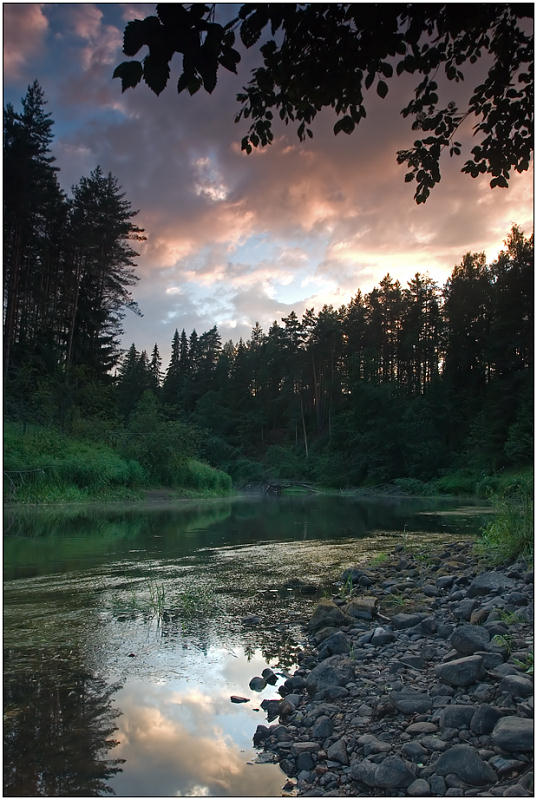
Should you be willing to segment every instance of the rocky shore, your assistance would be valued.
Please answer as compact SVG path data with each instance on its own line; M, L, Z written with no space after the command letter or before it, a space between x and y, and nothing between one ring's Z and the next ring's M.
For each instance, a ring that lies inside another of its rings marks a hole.
M253 743L266 751L264 757L278 762L288 778L282 793L315 796L533 796L533 566L522 561L497 569L478 562L471 541L455 542L432 552L411 552L401 545L382 563L345 569L338 596L320 601L307 625L307 644L298 657L299 668L277 689L280 696L262 703L269 724L257 726ZM274 680L267 669L252 689Z

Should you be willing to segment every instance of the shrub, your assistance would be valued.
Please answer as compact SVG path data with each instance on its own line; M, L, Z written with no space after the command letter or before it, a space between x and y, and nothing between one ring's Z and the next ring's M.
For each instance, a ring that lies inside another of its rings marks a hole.
M494 519L483 528L480 541L478 543L478 550L495 563L501 563L513 560L520 556L528 560L533 559L533 481L521 481L518 489L502 495L496 495L493 500L497 513Z

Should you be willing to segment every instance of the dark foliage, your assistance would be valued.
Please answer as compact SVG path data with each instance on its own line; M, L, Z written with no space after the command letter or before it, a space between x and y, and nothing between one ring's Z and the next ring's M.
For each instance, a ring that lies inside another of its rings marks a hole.
M460 124L470 115L477 141L461 170L473 177L489 173L491 187L507 187L511 171L528 171L533 145L533 40L531 30L532 4L416 3L242 4L237 15L224 26L215 22L215 4L157 4L157 15L129 22L125 28L123 53L132 58L145 46L149 49L142 61L126 61L117 66L113 76L121 79L123 92L143 80L158 96L170 79L170 63L175 52L182 55L182 68L177 85L178 92L196 93L201 87L212 94L221 67L236 73L242 55L235 48L237 31L245 49L258 45L264 65L253 69L249 83L236 95L241 107L235 119L251 121L241 146L248 153L273 141L273 119L294 124L300 141L313 136L311 125L318 112L329 106L338 116L333 132L351 134L366 116L367 92L373 90L382 100L388 96L391 82L404 73L419 76L412 100L401 111L419 134L412 146L397 153L397 161L408 166L405 181L416 181L415 201L422 204L440 179L439 158L445 149L452 156L460 156L462 144L455 139ZM474 87L467 106L461 109L452 101L440 100L451 82L460 83L473 65L482 61L488 71L483 81Z

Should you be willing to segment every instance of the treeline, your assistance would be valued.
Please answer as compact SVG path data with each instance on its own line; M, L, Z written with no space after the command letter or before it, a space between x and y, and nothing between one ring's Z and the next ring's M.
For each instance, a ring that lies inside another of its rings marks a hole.
M418 274L404 288L388 275L369 294L358 292L347 306L307 310L300 320L293 311L265 332L256 324L248 341L222 343L216 327L202 334L175 331L169 364L163 372L157 345L150 355L131 346L118 371L117 395L119 412L128 419L145 390L156 394L169 414L207 430L204 443L206 455L240 480L262 476L268 471L281 477L307 477L340 486L410 477L424 480L462 466L487 473L532 462L533 314L533 237L527 239L515 225L496 261L487 266L484 254L466 254L442 288L427 276Z
M149 354L133 345L121 354L122 318L128 309L138 312L133 298L135 246L144 232L132 222L136 214L114 177L97 168L67 195L61 191L50 149L53 124L38 82L29 87L19 112L8 104L4 112L4 389L6 419L25 427L38 425L56 429L78 441L93 441L110 447L129 463L136 462L153 483L195 485L211 480L199 458L231 474L238 484L274 477L303 478L338 487L406 480L409 488L435 477L454 488L469 488L465 478L531 464L533 451L533 242L514 225L498 258L487 266L484 254L467 253L443 287L419 273L404 287L388 275L369 293L358 292L346 306L307 310L300 319L293 311L265 332L257 323L247 341L223 343L216 326L203 333L175 331L169 363L163 366L157 344ZM18 470L33 452L41 465L56 454L40 440L14 450Z
M132 222L136 214L113 176L104 174L99 166L74 186L70 198L61 190L51 151L53 119L46 111L43 91L37 81L29 87L18 112L9 103L4 110L4 371L8 398L16 403L28 393L34 392L42 377L55 375L60 383L68 376L70 383L103 382L120 355L121 321L127 308L138 311L130 291L137 281L134 271L136 252L132 243L144 239L143 231Z

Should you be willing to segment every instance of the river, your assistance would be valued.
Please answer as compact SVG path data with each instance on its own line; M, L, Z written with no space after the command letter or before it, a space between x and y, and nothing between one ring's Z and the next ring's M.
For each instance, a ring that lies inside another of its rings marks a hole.
M278 696L273 685L258 693L250 690L247 683L267 666L292 667L303 636L300 625L320 596L330 590L346 565L359 563L402 542L418 543L478 532L487 510L454 500L310 496L281 498L241 497L220 501L188 502L167 506L115 506L4 510L4 795L9 796L115 795L122 796L279 796L286 779L276 764L261 763L251 740L257 724L267 722L260 701ZM232 704L231 694L250 698L248 703ZM261 618L254 626L242 621L251 614Z

